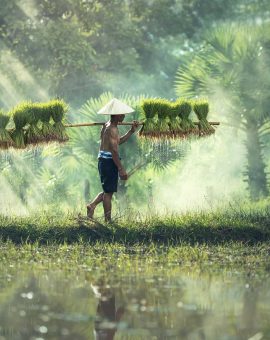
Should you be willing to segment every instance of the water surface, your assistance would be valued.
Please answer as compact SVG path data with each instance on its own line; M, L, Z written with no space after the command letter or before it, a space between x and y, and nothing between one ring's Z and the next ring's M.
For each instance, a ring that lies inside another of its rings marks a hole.
M38 263L25 266L10 263L1 265L0 289L0 340L9 339L37 339L151 339L250 339L254 340L270 339L270 279L268 270L260 269L260 264L252 269L238 267L183 264L158 262L158 260L134 259L130 256L120 261L104 256L101 261L76 265L72 263L61 266L48 266Z

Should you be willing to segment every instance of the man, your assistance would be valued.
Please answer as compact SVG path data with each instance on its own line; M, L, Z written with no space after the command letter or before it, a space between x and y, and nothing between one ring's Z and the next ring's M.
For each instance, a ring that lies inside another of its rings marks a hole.
M131 135L135 132L139 124L137 121L133 121L133 124L130 130L124 135L120 137L117 125L124 120L126 114L112 114L109 122L104 125L101 131L101 140L98 158L98 166L103 192L100 192L92 202L87 205L87 217L92 218L96 207L99 203L103 202L105 222L111 222L112 197L114 192L117 192L118 178L119 176L121 180L127 180L128 176L120 160L118 150L118 145L126 142Z

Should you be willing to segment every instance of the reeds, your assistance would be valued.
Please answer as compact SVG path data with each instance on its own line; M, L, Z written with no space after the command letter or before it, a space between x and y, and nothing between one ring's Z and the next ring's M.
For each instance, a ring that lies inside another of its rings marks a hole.
M63 123L65 115L68 109L68 105L63 100L55 99L45 103L35 103L28 101L19 104L10 111L9 116L12 117L15 127L11 133L11 142L7 145L18 149L22 149L29 145L36 145L42 143L47 143L52 141L63 142L67 141L68 137ZM0 140L4 133L1 129L1 126L4 126L5 120L0 126ZM3 129L8 133L5 129L7 123ZM0 115L1 118L4 115Z
M165 140L179 138L184 139L188 137L199 136L205 136L215 132L214 128L209 123L207 120L207 116L209 109L209 104L207 100L201 99L195 101L182 98L174 102L159 98L155 99L147 99L142 102L141 106L144 119L144 125L140 132L140 137L144 137L153 141L165 139ZM199 120L196 124L189 118L193 110L194 110Z

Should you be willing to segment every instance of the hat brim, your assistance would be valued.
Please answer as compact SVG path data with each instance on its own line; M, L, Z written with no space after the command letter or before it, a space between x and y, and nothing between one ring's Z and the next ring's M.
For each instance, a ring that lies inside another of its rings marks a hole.
M106 115L123 115L131 113L135 111L135 110L126 104L122 102L115 98L114 98L96 113Z

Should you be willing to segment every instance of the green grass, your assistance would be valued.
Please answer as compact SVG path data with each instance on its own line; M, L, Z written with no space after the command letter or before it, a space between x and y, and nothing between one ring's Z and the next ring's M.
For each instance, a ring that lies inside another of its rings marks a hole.
M257 243L270 241L270 207L265 207L262 209L254 210L239 210L190 213L179 215L173 215L165 217L153 217L137 219L136 214L118 220L112 224L88 222L86 219L78 220L75 215L54 216L45 213L35 216L22 218L16 217L8 217L0 216L0 238L4 241L9 240L17 245L27 241L31 243L36 242L40 244L61 244L66 243L70 244L75 243L82 242L87 244L99 242L110 243L117 243L127 245L132 245L136 244L145 245L153 243L167 245L189 244L190 245L201 244L216 245L231 242L240 242L251 245Z
M269 256L270 252L270 242L260 243L253 245L247 245L240 242L229 242L225 245L194 245L180 244L176 246L171 246L159 245L152 243L147 245L137 245L129 246L117 243L114 244L97 242L94 244L86 244L82 241L72 245L65 243L61 244L41 245L37 242L33 243L24 243L17 245L9 241L7 242L0 242L0 262L13 267L16 263L16 267L25 265L28 267L32 265L45 268L58 266L62 269L66 268L70 270L71 263L73 268L78 267L82 268L95 266L106 269L108 263L112 266L122 265L126 273L131 272L140 271L140 267L150 272L152 267L154 272L158 269L168 271L171 267L179 271L179 265L183 269L193 270L196 266L206 270L219 271L224 268L227 270L235 268L248 269L253 269L259 272L261 270L270 270Z

